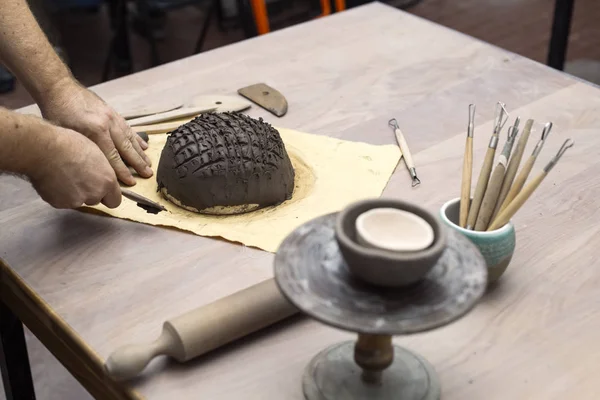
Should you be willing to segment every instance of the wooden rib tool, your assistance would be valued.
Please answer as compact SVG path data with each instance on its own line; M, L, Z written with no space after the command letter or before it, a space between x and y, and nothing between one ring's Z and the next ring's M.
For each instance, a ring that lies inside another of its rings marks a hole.
M530 118L525 124L522 134L518 141L514 152L509 161L498 199L492 216L492 220L497 216L503 203L507 196L516 175L529 138L532 126L534 121Z
M498 102L496 110L496 115L494 123L494 130L491 137L476 187L476 189L471 204L467 221L466 229L472 229L475 225L479 211L488 183L489 178L492 170L492 166L499 138L499 133L504 125L508 118L504 103ZM506 118L502 121L505 114Z
M462 228L466 227L468 214L469 210L471 189L473 154L473 136L474 126L475 106L472 104L469 105L469 116L464 158L461 191L461 199L460 206L459 223Z
M517 117L513 126L509 128L507 140L489 181L477 218L475 226L475 231L485 231L489 224L495 207L504 177L509 157L517 134L520 121L520 117Z
M517 176L512 187L510 189L498 213L498 215L511 203L523 187L536 160L552 128L552 123L548 122L544 127L541 138L536 145L531 155Z
M566 150L574 145L573 141L571 139L567 139L563 144L557 153L543 169L542 172L523 188L510 204L502 211L500 213L487 230L490 231L497 229L507 224L510 220L523 205L537 188L566 151Z
M195 309L164 322L161 336L152 343L137 345L130 345L122 347L113 352L106 361L104 366L107 373L116 380L126 380L134 377L140 373L155 356L168 355L180 362L184 362L208 352L230 342L280 321L297 313L298 309L286 300L279 290L273 278L271 278L209 304Z

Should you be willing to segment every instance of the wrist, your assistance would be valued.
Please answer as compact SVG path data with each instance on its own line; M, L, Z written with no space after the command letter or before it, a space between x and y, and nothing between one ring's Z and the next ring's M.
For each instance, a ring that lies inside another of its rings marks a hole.
M58 75L54 78L48 80L44 82L38 82L32 83L32 87L28 87L28 91L40 109L48 107L58 95L79 85L73 76L69 73L64 73Z
M17 114L12 117L10 122L12 141L12 157L8 157L11 165L3 166L7 169L18 174L27 176L30 180L34 180L47 168L52 168L46 164L50 154L55 153L57 146L60 147L61 138L59 132L54 126L35 116Z

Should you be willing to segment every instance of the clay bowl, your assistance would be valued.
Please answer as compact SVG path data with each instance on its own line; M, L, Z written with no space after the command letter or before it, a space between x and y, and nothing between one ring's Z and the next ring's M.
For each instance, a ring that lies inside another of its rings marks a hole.
M441 256L446 246L446 227L431 213L417 205L399 200L376 198L357 202L350 205L339 213L336 221L335 234L338 245L350 272L358 278L370 284L388 287L398 287L410 285L424 278L433 267ZM433 231L433 243L420 250L405 250L399 251L375 246L357 233L357 219L366 212L381 208L387 209L391 208L406 211L419 217L429 225Z

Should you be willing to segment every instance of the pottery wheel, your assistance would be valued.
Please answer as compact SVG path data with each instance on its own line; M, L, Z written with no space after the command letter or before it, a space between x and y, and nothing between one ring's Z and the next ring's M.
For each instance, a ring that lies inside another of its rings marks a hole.
M310 316L330 326L357 333L388 335L408 334L429 330L451 323L471 310L486 290L487 271L484 259L474 245L458 232L448 229L447 247L435 266L423 280L413 285L401 288L383 288L364 283L351 274L339 250L334 229L337 213L314 219L298 227L282 243L275 257L274 266L275 279L282 293L291 303Z
M394 363L384 371L381 385L365 385L360 378L361 369L354 361L353 356L354 342L348 341L333 345L317 354L312 360L305 370L302 384L305 398L311 400L335 400L339 399L352 400L364 399L375 400L386 400L390 399L405 400L439 400L441 393L440 385L434 369L429 362L418 355L398 346L394 346Z

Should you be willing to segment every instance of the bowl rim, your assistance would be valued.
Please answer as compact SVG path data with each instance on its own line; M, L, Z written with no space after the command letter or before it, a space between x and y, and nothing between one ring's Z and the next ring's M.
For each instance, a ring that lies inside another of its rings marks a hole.
M374 198L357 201L347 206L338 213L335 224L335 235L342 245L351 251L363 257L372 258L385 258L396 261L405 262L417 262L421 260L441 254L446 247L447 237L444 224L431 212L420 206L414 203L402 200L390 198ZM358 208L362 208L366 206L369 207L363 211L367 211L377 207L390 207L412 212L416 211L416 214L430 223L434 232L434 241L430 246L422 250L397 252L378 248L368 248L360 245L348 236L343 228L343 225L349 214L353 212Z
M479 231L469 230L462 227L456 224L449 219L446 214L446 210L452 205L460 201L461 197L456 197L445 202L439 209L440 213L440 218L449 225L453 228L466 235L486 237L490 237L507 234L514 230L514 224L511 220L503 226L495 230L491 231Z

